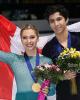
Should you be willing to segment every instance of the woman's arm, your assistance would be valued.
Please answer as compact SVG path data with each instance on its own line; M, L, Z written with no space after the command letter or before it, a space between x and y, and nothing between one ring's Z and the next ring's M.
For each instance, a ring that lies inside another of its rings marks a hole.
M13 63L14 59L14 54L12 53L8 53L1 51L0 52L0 61L4 62L8 64L9 64Z

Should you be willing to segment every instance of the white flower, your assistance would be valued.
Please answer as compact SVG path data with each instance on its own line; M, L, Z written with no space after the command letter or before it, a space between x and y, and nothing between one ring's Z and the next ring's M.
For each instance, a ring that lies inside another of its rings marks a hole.
M53 67L47 63L44 64L45 68L48 68L46 69Z
M42 71L44 71L44 68L42 66L38 66L38 69Z

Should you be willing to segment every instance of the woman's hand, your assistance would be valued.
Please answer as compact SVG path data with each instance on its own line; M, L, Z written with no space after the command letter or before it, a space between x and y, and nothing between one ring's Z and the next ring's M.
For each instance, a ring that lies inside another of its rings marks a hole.
M49 91L49 87L45 86L42 90L43 93L47 96L47 95Z
M67 70L64 74L64 80L69 80L76 77L76 72L68 70L68 72Z

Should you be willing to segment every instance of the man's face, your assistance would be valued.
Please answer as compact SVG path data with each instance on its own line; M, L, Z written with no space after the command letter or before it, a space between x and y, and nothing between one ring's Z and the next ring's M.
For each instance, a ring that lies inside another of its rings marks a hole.
M61 13L57 12L49 16L49 21L51 29L56 33L54 34L60 34L64 32L66 30L67 22L63 16L59 14Z

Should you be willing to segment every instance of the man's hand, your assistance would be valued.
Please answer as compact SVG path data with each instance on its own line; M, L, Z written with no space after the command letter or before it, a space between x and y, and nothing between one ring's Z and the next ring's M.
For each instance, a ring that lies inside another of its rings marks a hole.
M64 74L64 80L69 80L76 77L76 72L68 70L68 72L67 70Z

